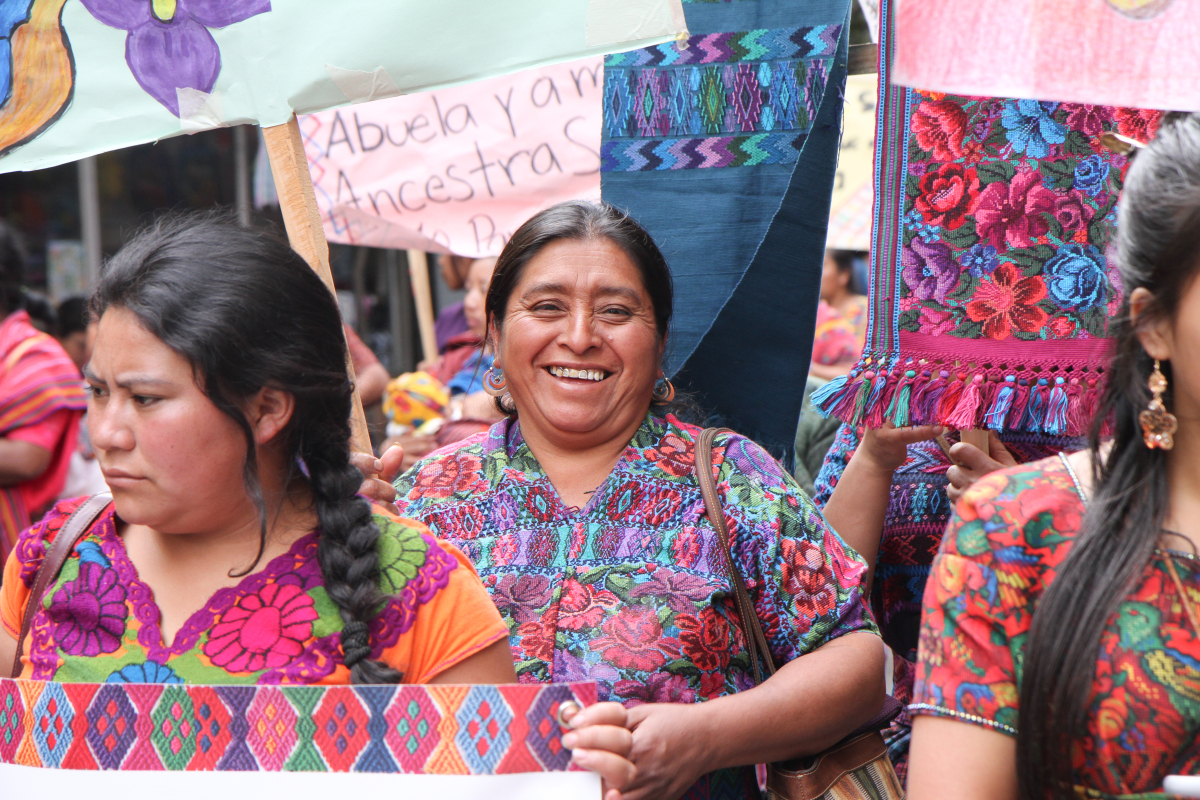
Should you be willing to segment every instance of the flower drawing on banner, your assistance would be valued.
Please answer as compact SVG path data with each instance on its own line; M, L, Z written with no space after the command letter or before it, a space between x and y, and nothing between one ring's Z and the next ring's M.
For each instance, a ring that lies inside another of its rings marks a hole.
M1046 296L1047 289L1041 278L1036 276L1025 277L1015 265L1006 262L1000 265L989 279L983 280L975 291L973 299L966 306L967 315L973 322L982 322L982 332L986 337L999 340L1008 338L1015 332L1033 333L1039 330L1048 318L1048 314L1036 304Z
M1056 103L1042 102L1034 100L1023 99L1006 101L1000 121L1006 130L1008 140L1016 152L1024 153L1031 158L1046 158L1050 153L1050 145L1064 143L1068 132L1067 127L1052 118L1057 107Z
M921 149L931 151L934 161L952 161L965 156L964 140L967 132L968 116L959 104L949 101L926 100L920 104L912 118L911 126L913 135Z
M116 651L119 647L125 630L128 611L126 590L115 570L87 562L81 564L76 580L66 582L53 596L48 612L54 626L54 638L61 649L69 655L91 657Z
M223 614L211 631L202 651L214 665L235 673L247 673L282 667L300 655L312 633L312 623L319 617L312 598L295 584L271 583L244 597Z
M1067 244L1062 246L1052 258L1046 262L1043 273L1049 294L1056 304L1067 310L1084 311L1106 303L1107 293L1106 259L1094 245Z
M956 163L946 163L924 174L919 183L919 193L915 200L916 208L930 224L954 230L962 226L966 215L974 213L979 197L980 184L975 168L966 168Z
M221 69L220 50L209 29L225 27L271 10L270 0L81 0L86 9L103 24L126 31L126 61L134 77L142 88L176 116L180 114L177 89L188 88L211 93Z
M1049 226L1042 212L1054 212L1056 194L1042 184L1042 175L1038 172L1016 173L1008 185L1000 181L989 184L980 195L976 213L977 234L1000 252L1004 252L1010 247L1018 248L1032 246L1033 240L1048 232Z
M934 300L942 304L946 303L948 294L953 291L959 281L960 269L950 248L941 242L927 243L919 239L914 239L911 244L905 247L902 254L902 276L906 285L915 296L925 301Z
M1082 160L1076 165L1074 177L1074 188L1094 197L1104 190L1110 169L1109 163L1098 154L1094 154Z
M967 270L972 277L978 278L993 273L999 264L997 249L993 245L976 244L962 254L960 262Z
M1094 208L1089 204L1078 190L1073 190L1064 195L1056 197L1053 215L1066 232L1084 229L1090 224L1096 213Z

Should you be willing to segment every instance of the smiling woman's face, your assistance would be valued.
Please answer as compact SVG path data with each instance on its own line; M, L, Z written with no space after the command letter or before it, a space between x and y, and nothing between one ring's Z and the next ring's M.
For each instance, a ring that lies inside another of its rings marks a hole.
M665 345L658 339L653 306L637 268L621 248L605 239L583 241L562 240L551 243L530 260L510 296L505 318L499 328L498 359L524 429L533 425L543 437L568 447L588 447L620 439L627 440L647 413Z
M190 363L143 327L130 311L115 307L105 312L99 324L92 358L85 371L91 391L88 407L89 432L101 470L113 493L117 512L124 522L146 525L163 533L201 533L224 526L233 519L254 512L242 478L247 444L239 425L214 405L196 384Z

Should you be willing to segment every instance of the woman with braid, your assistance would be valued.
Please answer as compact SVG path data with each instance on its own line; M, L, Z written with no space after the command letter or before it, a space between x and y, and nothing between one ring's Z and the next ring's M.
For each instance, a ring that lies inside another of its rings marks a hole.
M504 626L473 569L455 548L435 541L421 526L389 515L357 496L362 476L349 460L351 385L344 370L346 350L336 303L319 278L286 243L210 216L169 220L143 231L109 262L90 306L100 326L88 367L90 436L114 500L85 534L46 593L21 652L22 678L71 682L133 682L225 684L494 683L515 681ZM82 499L63 501L21 536L5 568L0 607L0 670L9 675L33 578L57 532Z

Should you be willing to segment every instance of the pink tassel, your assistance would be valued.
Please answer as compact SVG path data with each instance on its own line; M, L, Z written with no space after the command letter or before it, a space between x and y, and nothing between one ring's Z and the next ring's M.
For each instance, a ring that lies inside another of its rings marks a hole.
M960 373L955 380L949 382L937 407L936 422L948 425L948 419L952 414L957 405L965 387L965 374Z
M963 392L953 411L946 419L946 425L959 430L977 428L977 413L981 405L983 376L976 374Z
M913 402L914 409L913 418L913 423L919 425L937 424L936 409L941 398L944 393L949 373L944 370L940 371L937 377L929 380L931 372L927 370L923 374L926 378L926 383L915 395Z
M1072 377L1068 383L1068 434L1077 436L1086 431L1088 423L1084 408L1084 391L1078 377Z
M1022 378L1017 381L1017 386L1011 408L1009 412L1007 426L1012 429L1019 429L1020 424L1027 407L1030 391L1027 379Z

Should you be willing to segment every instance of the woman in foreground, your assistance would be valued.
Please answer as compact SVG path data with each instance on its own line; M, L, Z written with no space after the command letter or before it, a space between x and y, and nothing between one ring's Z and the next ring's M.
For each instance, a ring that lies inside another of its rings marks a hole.
M508 417L490 430L424 459L396 483L400 512L425 522L437 537L460 546L479 570L506 622L519 677L526 682L598 680L603 703L584 710L576 719L594 723L596 715L619 713L631 731L636 780L621 793L626 798L758 798L754 764L820 752L878 714L883 702L882 646L861 600L862 563L836 536L794 482L764 450L738 434L717 437L711 464L695 463L699 430L663 410L674 390L660 380L672 309L671 276L656 244L636 222L608 206L569 202L541 212L517 230L498 260L486 303L496 362L487 380ZM732 601L733 585L698 487L696 469L714 469L737 563L780 670L754 689L747 642Z
M1164 776L1200 771L1200 525L1200 281L1200 115L1167 118L1154 141L1137 155L1126 179L1118 226L1120 267L1126 301L1114 325L1117 350L1089 450L1003 470L984 478L963 494L926 587L916 686L908 787L911 800L954 797L968 800L1068 798L1161 797ZM1115 440L1101 445L1098 423L1110 415L1115 425Z

